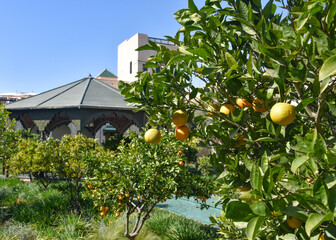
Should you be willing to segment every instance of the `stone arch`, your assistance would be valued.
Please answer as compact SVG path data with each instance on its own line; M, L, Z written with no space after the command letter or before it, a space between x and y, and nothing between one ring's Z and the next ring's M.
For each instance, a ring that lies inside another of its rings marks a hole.
M22 115L21 114L17 120L17 121L21 123L23 128L26 129L32 129L35 125L34 121L32 119L28 114L24 113Z
M115 134L120 134L117 129L113 124L109 122L105 122L104 124L100 125L100 127L95 133L95 138L98 139L98 143L101 144L108 138L112 135ZM108 130L106 129L109 128Z
M128 127L123 133L124 136L130 135L132 131L136 133L136 134L140 134L140 127L135 124L136 123L131 123Z
M69 125L71 123L71 119L63 112L60 112L51 119L45 128L45 132L48 133L52 132L55 129L61 126L62 125Z
M95 134L101 127L103 125L107 123L109 123L114 126L119 134L123 134L123 133L129 126L132 122L131 120L123 115L121 116L117 116L114 112L114 114L107 115L103 115L98 117L93 120L88 124L87 129L89 129L89 131Z
M64 124L62 124L52 130L50 133L49 137L54 137L52 138L61 140L63 136L67 134L71 134L71 130L69 126Z

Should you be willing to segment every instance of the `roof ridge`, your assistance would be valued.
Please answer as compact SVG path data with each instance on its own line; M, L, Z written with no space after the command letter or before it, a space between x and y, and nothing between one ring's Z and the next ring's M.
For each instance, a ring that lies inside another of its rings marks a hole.
M82 105L87 92L90 84L91 84L92 79L95 79L91 77L93 76L90 75L88 81L88 82L84 91L83 95L79 104L80 107Z
M88 78L85 78L81 79L76 82L70 83L60 87L53 89L54 90L55 90L59 88L64 87L71 84L75 83L77 83L72 86L68 88L67 88L59 93L51 97L46 100L41 102L42 103L37 104L37 106L39 106L51 100L64 93L78 85L87 79ZM51 89L50 91L52 91ZM48 90L47 92L49 92ZM46 93L45 91L44 93Z
M96 82L102 85L106 86L120 95L123 96L119 91L118 89L104 82L99 80L100 79L93 78L97 81Z

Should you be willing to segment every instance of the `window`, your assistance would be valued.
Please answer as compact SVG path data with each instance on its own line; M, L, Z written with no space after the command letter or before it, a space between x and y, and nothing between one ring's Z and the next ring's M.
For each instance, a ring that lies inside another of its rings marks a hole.
M130 63L130 74L132 74L132 60Z

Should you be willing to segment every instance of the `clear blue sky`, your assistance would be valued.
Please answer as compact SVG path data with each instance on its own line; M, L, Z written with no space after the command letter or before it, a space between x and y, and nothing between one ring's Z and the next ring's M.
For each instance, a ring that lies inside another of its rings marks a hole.
M90 73L94 78L106 68L117 75L117 49L119 44L137 33L145 33L152 37L162 38L166 35L173 36L180 27L172 15L181 8L187 8L188 0L171 0L167 1L149 0L130 0L126 1L114 0L0 0L0 93L11 92L32 92L39 93L85 77ZM199 7L204 4L204 0L194 0Z
M83 78L90 74L95 77L106 68L117 75L117 49L119 44L137 33L144 33L152 37L163 38L167 35L174 36L180 26L172 16L175 12L188 6L188 0L98 0L0 0L0 93L11 92L32 92L39 93ZM204 5L205 0L194 0L195 4L200 7Z

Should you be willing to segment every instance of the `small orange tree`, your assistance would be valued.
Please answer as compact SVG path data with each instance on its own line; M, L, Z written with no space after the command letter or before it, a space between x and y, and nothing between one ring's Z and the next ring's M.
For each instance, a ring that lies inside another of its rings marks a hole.
M139 233L145 221L150 217L150 213L155 206L161 202L165 202L167 198L178 198L184 196L188 197L197 196L202 196L203 201L198 199L204 207L206 205L205 198L210 197L212 186L211 182L205 178L190 172L179 162L184 161L183 157L178 153L181 148L181 142L176 140L173 134L169 134L163 133L160 143L156 144L150 144L145 141L143 135L137 135L133 134L129 136L130 143L122 142L118 149L117 153L102 151L91 156L86 159L87 165L87 176L85 183L87 191L87 196L94 197L96 207L100 209L102 216L110 212L119 217L121 212L125 212L126 218L126 229L125 236L129 239L134 239ZM130 217L133 212L137 213L136 221L132 229L130 229Z
M221 193L225 220L236 222L246 222L246 226L243 230L248 239L317 239L323 234L327 240L336 235L336 184L335 166L336 154L336 99L336 6L335 1L323 0L297 0L275 1L282 5L283 13L279 13L273 1L268 1L263 7L260 0L206 0L203 8L198 8L192 0L188 0L189 6L175 13L176 20L181 24L181 28L174 37L168 37L179 49L170 51L164 46L152 42L138 50L153 50L158 53L145 64L146 68L159 68L160 72L143 72L138 74L139 80L129 83L119 82L119 89L127 100L148 113L150 124L172 126L171 117L176 110L181 109L188 113L193 135L203 139L201 144L211 148L210 162L224 173L219 177L224 182ZM295 106L295 119L290 109L289 119L284 119L276 114L286 115L285 111L275 111L276 115L270 114L272 106L279 106L278 102ZM230 229L222 237L233 239L240 238ZM220 109L228 104L234 106L236 110L228 112ZM202 82L204 86L198 87L197 81Z
M49 184L54 180L56 176L55 167L57 162L58 154L59 140L49 139L44 141L40 139L37 135L28 135L30 136L19 137L14 150L8 162L11 167L11 173L16 174L25 173L29 173L31 180L33 176L38 184L42 189L46 190Z
M81 191L83 188L82 183L82 179L85 175L85 160L88 155L94 155L95 149L99 147L95 139L85 137L81 134L77 135L67 135L63 136L61 140L57 149L57 153L58 155L53 163L53 169L61 179L65 179L68 183L68 188L74 212L77 213L80 211L81 205Z
M0 107L0 163L5 164L7 158L8 159L9 158L11 154L15 144L17 138L14 130L15 122L16 121L10 121L9 116L9 112L5 110L5 108L3 104L1 102Z

